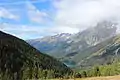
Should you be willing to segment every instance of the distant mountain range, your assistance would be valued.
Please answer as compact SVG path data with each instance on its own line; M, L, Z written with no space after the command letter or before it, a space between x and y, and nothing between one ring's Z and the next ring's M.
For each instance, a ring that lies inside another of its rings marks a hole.
M81 32L74 34L70 34L66 33L58 34L54 36L48 36L43 38L30 40L27 41L29 44L33 46L37 49L42 51L43 52L55 57L56 58L60 59L62 61L66 64L71 67L75 67L90 66L97 64L101 64L101 62L102 60L103 61L107 58L98 54L105 54L106 48L109 48L111 44L112 46L113 44L115 45L111 47L113 47L116 45L114 44L116 41L115 42L112 40L117 39L115 38L119 36L116 36L117 24L113 22L109 21L102 21L104 22L99 22L97 25L87 29ZM99 59L97 62L96 56L98 57L102 56L101 60L100 62ZM106 60L107 61L102 63L105 64L109 62L109 60ZM107 59L108 57L111 54L108 54ZM103 50L102 52L100 51ZM112 57L111 55L110 58Z
M34 79L38 79L44 78L49 76L49 78L62 77L66 75L67 73L67 75L72 73L72 70L65 65L59 61L47 55L42 53L29 45L29 44L22 40L16 37L9 34L3 33L5 32L0 31L0 80L19 80Z

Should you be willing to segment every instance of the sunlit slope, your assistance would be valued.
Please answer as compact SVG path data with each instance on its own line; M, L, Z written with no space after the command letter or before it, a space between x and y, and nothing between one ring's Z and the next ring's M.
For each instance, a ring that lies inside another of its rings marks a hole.
M96 48L101 45L103 46L99 47L97 51L93 51L93 52L90 56L86 57L87 58L83 60L85 61L81 62L82 66L87 66L100 65L98 64L102 65L107 64L112 64L115 60L120 58L120 35L118 35L116 36L104 41L104 42L101 43L94 47Z

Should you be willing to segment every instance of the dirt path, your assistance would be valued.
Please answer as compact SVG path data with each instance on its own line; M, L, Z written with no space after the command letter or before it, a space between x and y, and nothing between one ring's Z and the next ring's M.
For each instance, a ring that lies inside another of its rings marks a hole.
M112 76L102 77L95 77L89 78L77 79L51 79L54 80L120 80L120 75L116 76Z
M104 77L95 77L82 79L72 79L75 80L120 80L120 75L116 76L112 76Z

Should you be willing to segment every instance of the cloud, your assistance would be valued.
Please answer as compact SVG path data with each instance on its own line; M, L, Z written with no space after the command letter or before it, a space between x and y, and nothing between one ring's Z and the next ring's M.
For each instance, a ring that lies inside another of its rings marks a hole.
M76 28L72 28L67 26L53 26L55 27L47 28L47 32L55 35L55 34L66 33L76 33L80 31Z
M30 23L25 24L27 25L22 24L18 25L12 24L5 24L2 26L0 26L0 29L11 32L14 34L18 35L18 37L26 39L27 36L28 40L30 38L35 38L40 36L44 36L51 35L59 33L75 33L79 31L83 30L87 28L92 27L98 23L99 22L106 20L112 20L120 22L120 0L45 0L46 1L51 1L49 4L51 5L50 8L51 9L52 7L52 10L44 11L47 9L39 9L40 6L33 5L31 2L28 2L24 5L26 5L25 10L26 10L25 14L28 15L28 19L25 20L30 20ZM0 8L0 17L2 17L12 19L17 19L16 15L15 15L4 8ZM40 25L46 24L49 17L52 18L50 22L50 25L47 24L47 26L42 26ZM28 25L34 23L41 24L38 26ZM46 2L45 3L46 7L47 6ZM35 3L38 3L36 0ZM120 27L119 29L118 32L120 29ZM26 9L27 7L27 11ZM53 12L50 12L51 11ZM47 14L48 13L50 14Z
M28 12L28 17L31 22L39 23L43 23L47 21L46 20L48 16L48 14L46 12L42 11L41 12L38 8L37 10L37 6L36 8L33 4L32 5L29 1L26 5Z
M18 38L29 39L33 39L33 36L35 38L39 38L44 36L53 35L63 32L64 33L71 33L71 32L75 33L79 30L75 28L74 29L69 27L50 27L40 26L42 27L38 26L24 25L17 25L13 24L3 23L4 24L0 24L1 28L0 26L0 30L5 31L3 32L8 32L14 35L15 36L20 37Z
M9 19L18 20L19 18L19 16L17 15L15 15L8 10L2 7L0 7L0 18L4 18Z
M75 27L79 29L80 30L87 28L94 25L98 22L105 20L109 20L113 19L116 20L120 20L120 0L54 0L53 4L57 11L56 14L55 19L55 23L58 25L67 26L73 28Z
M3 23L4 24L0 24L1 28L0 26L0 30L5 31L3 32L7 32L13 35L23 39L29 39L35 37L35 38L40 37L43 35L44 35L44 30L43 32L44 28L45 27L41 27L26 25L21 25L23 24L19 25L15 24Z

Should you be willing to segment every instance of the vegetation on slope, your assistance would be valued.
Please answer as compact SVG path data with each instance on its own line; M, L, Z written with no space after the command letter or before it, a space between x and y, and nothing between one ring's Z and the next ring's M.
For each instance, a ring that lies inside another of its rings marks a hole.
M113 63L108 65L95 66L91 68L84 70L80 70L79 73L76 74L76 77L79 78L93 77L102 76L109 76L120 75L120 61L116 60L117 61Z
M72 73L71 69L66 66L60 62L53 58L45 54L43 54L38 51L34 48L29 45L29 44L22 40L8 34L4 33L0 31L0 79L5 80L23 80L28 79L49 78L54 78L63 77Z

